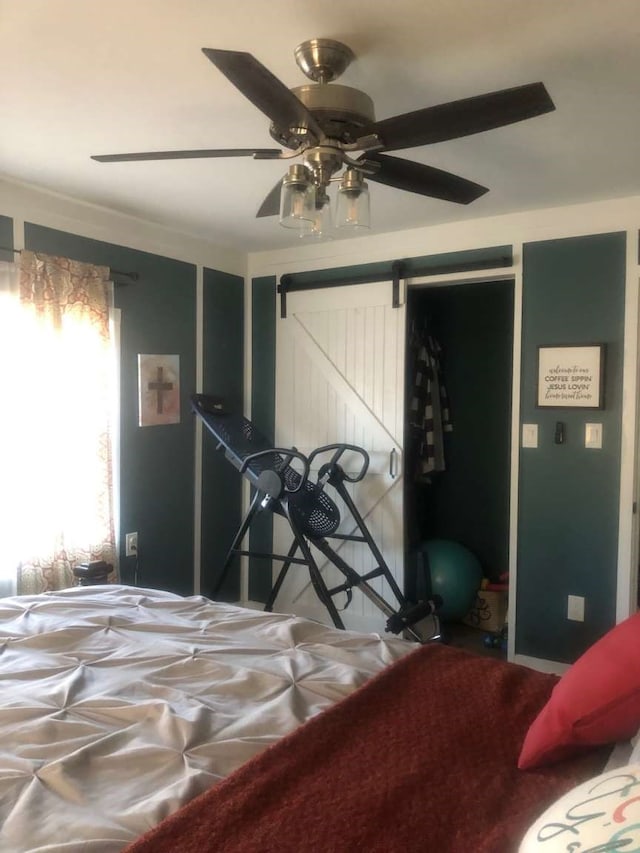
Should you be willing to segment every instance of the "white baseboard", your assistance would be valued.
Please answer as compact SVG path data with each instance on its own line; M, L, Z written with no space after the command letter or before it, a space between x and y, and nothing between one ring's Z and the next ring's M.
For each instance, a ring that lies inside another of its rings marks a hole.
M512 662L529 668L548 673L561 675L569 669L570 664L538 658L526 655L515 654Z

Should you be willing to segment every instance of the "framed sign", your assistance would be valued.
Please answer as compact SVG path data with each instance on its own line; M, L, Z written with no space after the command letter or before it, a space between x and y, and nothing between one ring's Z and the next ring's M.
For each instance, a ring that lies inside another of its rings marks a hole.
M600 409L604 407L604 366L605 344L583 346L565 345L538 347L537 407L558 408L577 408Z

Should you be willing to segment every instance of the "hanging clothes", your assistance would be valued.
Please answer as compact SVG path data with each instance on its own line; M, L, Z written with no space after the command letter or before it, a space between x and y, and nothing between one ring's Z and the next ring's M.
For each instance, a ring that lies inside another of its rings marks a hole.
M435 338L425 332L418 332L414 329L412 340L414 356L414 378L410 405L409 420L415 447L414 458L414 476L417 481L431 482L431 474L445 470L444 433L453 431L453 426L448 397L441 373L441 347Z

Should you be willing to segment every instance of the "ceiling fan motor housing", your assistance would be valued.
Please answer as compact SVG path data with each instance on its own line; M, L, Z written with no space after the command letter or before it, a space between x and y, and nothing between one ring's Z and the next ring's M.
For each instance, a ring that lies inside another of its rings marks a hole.
M313 115L328 138L337 140L345 144L352 143L362 135L362 129L375 122L374 105L370 97L360 90L338 84L326 84L318 83L295 87L291 91L307 108ZM281 145L294 150L307 139L307 129L303 127L278 127L272 123L270 129L271 136Z

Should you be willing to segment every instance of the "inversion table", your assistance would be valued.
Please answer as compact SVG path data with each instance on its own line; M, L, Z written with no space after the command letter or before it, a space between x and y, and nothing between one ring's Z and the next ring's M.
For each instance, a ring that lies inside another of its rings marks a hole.
M246 417L228 412L221 398L199 394L191 398L192 408L217 441L217 449L223 449L226 457L255 488L249 509L234 538L213 591L214 597L220 589L237 554L282 561L282 565L265 604L265 611L271 611L290 567L297 564L307 566L312 586L337 628L345 627L333 599L337 594L346 593L348 607L354 588L358 589L387 617L386 630L422 642L439 639L438 597L415 604L406 600L347 490L345 483L357 483L365 477L370 458L363 448L347 444L332 444L317 448L308 457L297 450L273 447ZM240 546L254 518L260 511L269 511L286 518L294 536L287 555L243 550ZM372 570L360 576L329 544L328 539L365 543L378 565ZM357 531L351 534L337 533L341 519L338 507L325 491L327 484L334 488L353 517ZM328 588L312 552L312 545L346 578L339 586ZM338 462L346 452L357 454L363 459L359 473L349 476ZM369 582L379 577L385 578L396 600L396 607L392 606ZM316 484L309 479L311 464L317 457L331 454L329 461L320 466Z

